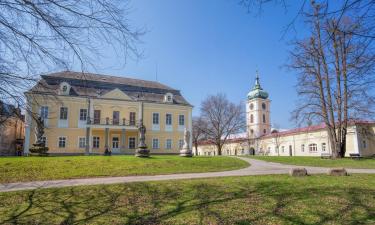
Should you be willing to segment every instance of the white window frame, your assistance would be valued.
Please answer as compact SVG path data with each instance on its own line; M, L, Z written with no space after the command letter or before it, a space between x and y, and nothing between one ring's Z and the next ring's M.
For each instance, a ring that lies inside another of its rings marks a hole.
M309 152L312 153L316 153L318 151L317 146L317 144L315 143L311 143L307 146L309 147Z
M59 109L58 125L59 128L67 128L69 125L69 108L66 106L60 106ZM67 119L61 119L61 108L65 108L67 109L66 118Z
M118 136L112 136L111 141L111 149L113 149L117 150L120 149L120 137ZM113 139L115 138L119 139L117 141L117 147L115 148L113 146L114 142Z
M129 112L129 125L135 126L136 124L136 117L137 113L133 111L131 112ZM132 115L131 117L132 113L134 116L134 120L132 120Z
M160 149L160 143L158 138L153 138L152 141L152 149ZM155 143L157 143L156 147L155 144Z
M85 121L86 122L87 121L88 111L88 110L84 108L80 108L82 109L79 109L79 120L81 121ZM81 117L81 111L84 110L86 111L85 117L83 120Z
M173 130L173 114L171 113L166 113L165 116L165 131L170 132L174 131ZM170 117L170 124L168 124L168 114Z
M186 122L186 118L185 115L181 114L179 115L178 116L178 131L184 131ZM183 120L184 124L182 126L180 122L181 122L181 118L183 118Z
M132 136L128 137L128 149L136 149L136 138L137 137ZM134 148L130 146L130 139L134 139Z
M40 109L40 117L44 120L48 119L49 113L49 107L47 106L41 106Z
M166 139L165 145L165 149L171 150L172 148L172 144L173 142L171 138L167 138L169 139Z
M160 123L160 114L158 113L153 112L152 115L152 124L155 125L159 125ZM155 121L156 119L157 118L157 122ZM156 118L155 116L156 114L157 116Z
M185 119L185 115L181 114L180 114L178 118L178 122L179 126L185 126L186 123ZM183 121L182 125L181 122L181 121ZM180 119L183 118L182 120Z
M164 115L166 115L165 119L166 117L165 124L168 125L172 125L172 120L173 122L172 118L172 114L171 113L167 113ZM168 121L168 116L170 116L170 118Z
M60 148L66 148L67 144L67 137L65 136L59 136L58 138L57 147ZM60 147L60 138L64 138L64 147Z
M321 143L322 152L325 152L326 150L326 145L327 147L326 143Z
M59 109L59 120L68 120L69 116L69 111L68 107L64 106L61 106ZM66 108L66 118L64 119L61 118L62 115L61 110L62 108Z
M100 147L100 137L98 136L93 136L92 141L92 147L95 149L99 149ZM98 146L97 147L94 145L96 137L98 140Z
M48 122L49 118L48 120L49 114L49 107L44 105L45 106L41 106L39 110L39 114L42 119L43 119L44 127L48 127ZM42 109L47 109L46 111Z
M182 149L184 144L184 140L183 139L179 139L178 143L178 147L180 151Z
M84 108L80 108L78 111L78 128L85 128L87 124L88 112L88 110ZM81 120L81 110L86 110L86 118L85 120Z
M160 129L160 113L154 112L152 114L152 130L155 131L159 131ZM158 120L157 118L157 123L153 123L156 122L155 120L154 122L154 120L154 115L157 115Z
M79 136L78 139L78 148L83 149L81 148L86 148L86 137L84 136ZM81 146L81 139L84 139L84 146Z

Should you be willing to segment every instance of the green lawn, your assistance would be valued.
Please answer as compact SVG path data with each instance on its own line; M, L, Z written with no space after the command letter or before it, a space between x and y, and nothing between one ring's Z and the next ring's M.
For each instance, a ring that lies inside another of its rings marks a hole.
M132 156L66 156L62 157L6 157L0 158L0 183L4 183L28 181L77 178L92 177L113 176L146 175L199 172L232 170L242 168L249 166L248 163L242 160L230 157L197 157L187 158L176 156L153 156L149 158L139 158Z
M322 159L319 157L311 157L295 156L289 157L291 156L250 156L251 158L258 159L271 162L275 162L284 164L297 165L305 166L328 167L333 167L356 168L364 168L375 169L375 158L365 158L358 160L347 158L331 160L332 159Z
M85 186L55 189L42 189L31 191L0 193L0 224L172 224L318 224L375 224L375 175L356 174L345 177L330 177L326 175L317 175L297 178L284 175L279 175L236 177L173 181L150 182L112 185Z

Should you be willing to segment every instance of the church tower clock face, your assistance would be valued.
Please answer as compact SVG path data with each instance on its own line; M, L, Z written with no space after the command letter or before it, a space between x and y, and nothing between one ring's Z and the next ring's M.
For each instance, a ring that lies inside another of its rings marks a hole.
M270 101L268 97L268 93L262 89L258 73L257 73L254 86L252 90L248 93L247 98L247 105L246 109L247 115L247 132L250 138L257 138L261 136L269 134L271 132L270 115Z

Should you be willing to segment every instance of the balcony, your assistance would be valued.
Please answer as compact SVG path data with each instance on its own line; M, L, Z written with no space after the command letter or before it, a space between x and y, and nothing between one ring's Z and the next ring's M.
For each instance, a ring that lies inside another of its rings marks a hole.
M118 119L111 119L108 117L104 118L96 118L92 119L88 118L88 120L87 124L92 126L109 127L107 126L114 127L130 127L134 128L138 127L139 123L139 121L131 120L127 120L126 118Z

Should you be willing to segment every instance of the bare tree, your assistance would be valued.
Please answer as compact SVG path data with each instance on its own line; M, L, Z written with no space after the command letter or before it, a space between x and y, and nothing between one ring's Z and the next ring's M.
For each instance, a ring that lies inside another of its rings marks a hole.
M88 66L95 66L102 52L101 50L110 48L120 59L124 59L124 64L127 56L139 56L136 45L143 31L132 28L127 22L128 1L113 0L34 0L5 0L0 2L0 100L22 106L24 102L23 92L33 86L38 79L40 74L46 71L64 68L68 70L74 65L79 65L82 71L86 70Z
M346 137L348 122L352 119L374 117L374 97L372 92L375 81L374 71L375 14L375 0L347 0L339 2L331 0L305 0L300 2L301 6L292 21L285 26L284 33L293 28L297 20L301 19L306 25L309 37L293 42L294 49L290 52L291 60L288 67L299 72L297 90L300 101L292 116L299 122L308 121L323 121L326 126L334 158L345 156ZM255 8L262 9L265 4L273 3L281 5L287 9L289 1L281 0L244 0L239 2L249 10Z
M243 106L240 104L235 104L229 101L224 94L219 94L212 96L208 96L201 104L201 116L204 121L206 121L206 128L204 129L204 133L208 139L212 141L216 146L218 151L218 155L222 155L222 147L226 142L229 136L237 133L243 130L245 124Z
M347 128L349 120L373 115L373 111L371 107L374 101L371 91L375 83L374 74L375 58L373 40L374 39L352 34L362 32L363 27L362 24L366 21L350 17L338 18L327 13L327 6L318 4L312 1L311 5L312 9L312 13L305 13L306 18L311 30L309 38L294 42L295 48L290 52L291 60L289 67L299 72L297 90L300 97L301 101L294 113L294 117L298 120L303 121L323 121L326 126L333 155L333 158L340 157L344 157L345 152Z
M284 35L291 30L297 31L296 24L297 21L304 20L305 14L309 9L309 2L313 4L326 5L325 9L324 14L341 19L346 16L350 16L357 19L364 21L363 25L363 29L355 31L356 32L351 31L350 35L365 37L375 39L375 1L371 0L345 0L341 1L331 0L303 0L298 2L285 0L238 0L239 4L245 8L249 13L254 13L258 14L262 13L266 5L280 6L284 9L286 13L294 13L292 19L285 26L282 33L284 37ZM296 11L291 11L290 4L299 4ZM342 32L346 32L345 30L341 30Z
M206 128L206 124L204 120L200 117L193 117L192 122L192 139L195 149L195 155L198 155L198 149L199 141L204 140L205 138L204 131Z
M280 126L277 124L274 125L274 130L271 131L271 136L272 134L273 139L272 141L275 147L276 152L277 150L278 157L280 154L280 147L283 142L282 141L280 130Z

